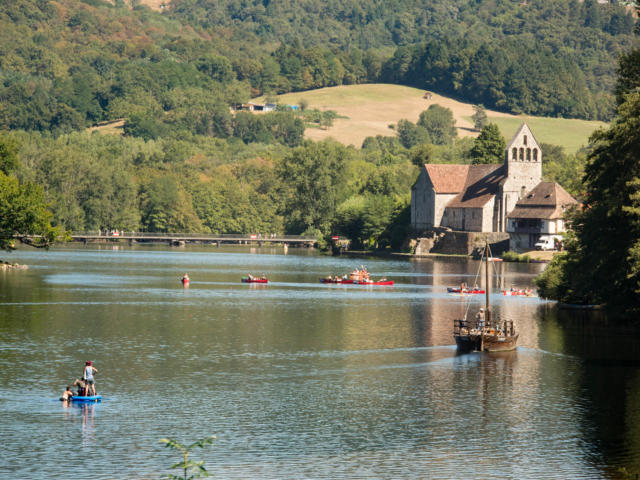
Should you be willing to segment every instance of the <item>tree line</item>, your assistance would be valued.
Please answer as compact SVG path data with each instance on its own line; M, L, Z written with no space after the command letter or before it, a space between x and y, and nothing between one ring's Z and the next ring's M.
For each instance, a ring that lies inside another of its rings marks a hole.
M523 5L519 2L458 1L450 2L353 0L349 2L295 2L176 0L161 14L140 6L130 9L122 2L67 0L55 3L35 0L20 0L0 4L0 128L69 133L102 121L130 118L130 133L158 139L165 125L222 138L236 133L227 114L229 106L261 94L274 94L347 84L384 81L431 89L493 108L518 113L605 119L612 115L615 57L632 46L634 18L620 5L542 0ZM257 129L274 134L274 127L256 125Z

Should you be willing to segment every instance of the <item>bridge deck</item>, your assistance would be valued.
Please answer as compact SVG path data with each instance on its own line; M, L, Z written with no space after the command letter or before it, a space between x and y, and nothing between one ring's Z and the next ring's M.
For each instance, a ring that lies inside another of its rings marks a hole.
M274 243L303 244L308 245L316 243L316 238L310 237L288 235L266 236L226 234L172 234L158 233L136 232L127 232L116 235L110 234L106 235L102 235L95 233L76 233L71 236L74 241L93 241L116 240L124 240L146 242L198 242L211 243L215 242L222 243Z

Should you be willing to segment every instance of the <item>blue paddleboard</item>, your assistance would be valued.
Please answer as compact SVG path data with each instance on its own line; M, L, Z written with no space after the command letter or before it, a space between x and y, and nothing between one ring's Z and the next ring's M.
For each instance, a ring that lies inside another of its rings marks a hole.
M97 395L95 396L74 396L72 397L72 401L77 402L100 402L102 397L100 396L102 395Z

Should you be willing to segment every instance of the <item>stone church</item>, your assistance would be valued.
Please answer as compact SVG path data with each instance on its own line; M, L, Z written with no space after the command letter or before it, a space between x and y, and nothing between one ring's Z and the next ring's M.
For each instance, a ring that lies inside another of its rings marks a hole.
M509 232L508 227L517 223L508 221L509 214L514 211L518 202L523 199L542 182L542 151L529 127L523 123L505 149L504 164L461 165L441 164L443 165L425 164L411 192L411 224L416 231L423 231L446 226L451 230L473 232ZM566 201L567 194L557 201Z

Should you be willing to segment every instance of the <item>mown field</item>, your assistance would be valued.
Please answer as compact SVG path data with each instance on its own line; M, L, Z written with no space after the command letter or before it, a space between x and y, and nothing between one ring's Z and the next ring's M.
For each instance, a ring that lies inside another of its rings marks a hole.
M403 86L383 84L366 84L333 87L278 96L278 103L297 104L304 100L310 109L335 110L342 118L335 120L332 127L325 129L307 128L306 137L317 140L331 137L344 144L360 147L365 137L378 135L391 136L395 134L390 125L397 123L401 118L416 122L421 112L434 103L450 108L454 115L460 136L477 136L472 123L473 106L433 93L431 99L423 99L425 91ZM592 132L598 128L607 125L602 122L570 119L518 116L487 110L489 119L498 125L508 142L522 122L528 122L538 142L559 145L565 148L566 153L572 153L588 143L588 139Z

